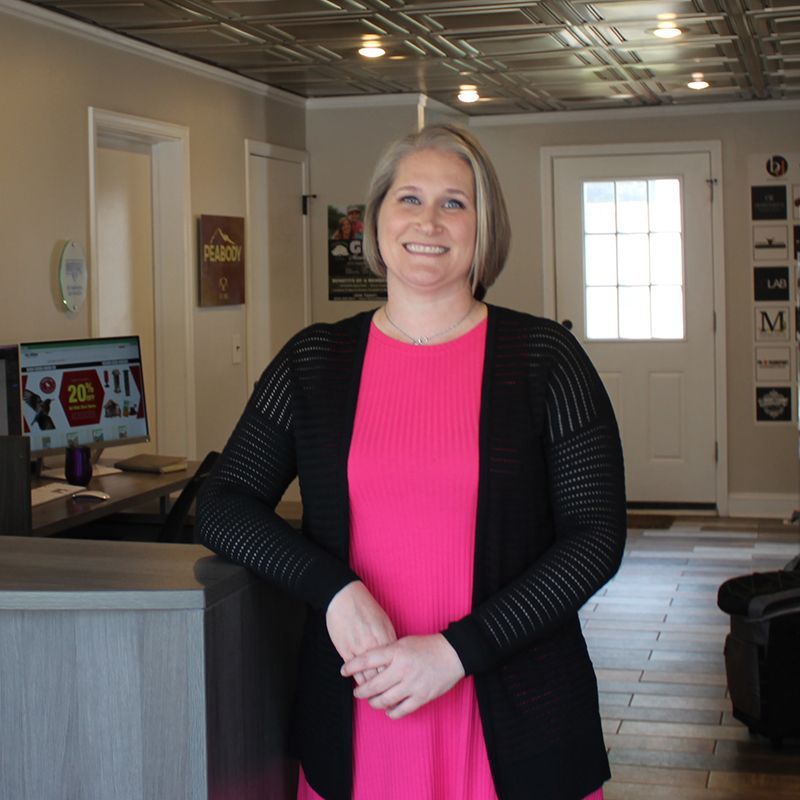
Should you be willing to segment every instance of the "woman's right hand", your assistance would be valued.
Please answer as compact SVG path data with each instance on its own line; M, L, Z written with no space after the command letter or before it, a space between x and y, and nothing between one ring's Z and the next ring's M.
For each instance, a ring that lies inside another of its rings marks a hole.
M326 612L326 624L331 641L344 662L371 649L384 646L398 640L393 625L386 613L361 581L353 581L341 589L331 600ZM359 685L375 675L376 670L370 670L366 673L357 673L354 677Z

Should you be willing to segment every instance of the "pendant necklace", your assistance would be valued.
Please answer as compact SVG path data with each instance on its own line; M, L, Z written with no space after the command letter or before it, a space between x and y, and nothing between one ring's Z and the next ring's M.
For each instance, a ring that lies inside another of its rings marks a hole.
M388 322L399 332L406 337L415 345L423 346L429 344L431 340L443 336L456 328L464 322L470 315L474 307L474 300L470 305L465 315L452 324L442 330L427 336L413 336L404 330L392 320L385 304L383 307L384 314Z

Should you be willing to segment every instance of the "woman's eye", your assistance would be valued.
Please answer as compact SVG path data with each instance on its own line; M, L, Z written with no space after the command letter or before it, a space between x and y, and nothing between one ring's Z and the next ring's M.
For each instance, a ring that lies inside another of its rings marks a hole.
M405 195L400 198L400 202L409 204L418 205L421 203L418 197L411 195Z
M461 209L465 207L464 203L456 199L451 198L444 202L444 208L455 209Z

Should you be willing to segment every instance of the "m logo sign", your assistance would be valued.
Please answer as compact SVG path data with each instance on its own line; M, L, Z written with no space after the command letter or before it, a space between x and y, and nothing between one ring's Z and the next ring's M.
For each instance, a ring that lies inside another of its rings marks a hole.
M755 328L757 341L789 341L789 311L788 306L778 307L770 307L756 306L755 311Z

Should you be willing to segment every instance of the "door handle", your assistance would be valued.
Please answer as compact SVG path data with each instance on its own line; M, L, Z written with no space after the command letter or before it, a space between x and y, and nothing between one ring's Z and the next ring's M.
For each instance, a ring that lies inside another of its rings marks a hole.
M565 319L560 323L568 330L572 330L573 326L573 322L569 319Z

